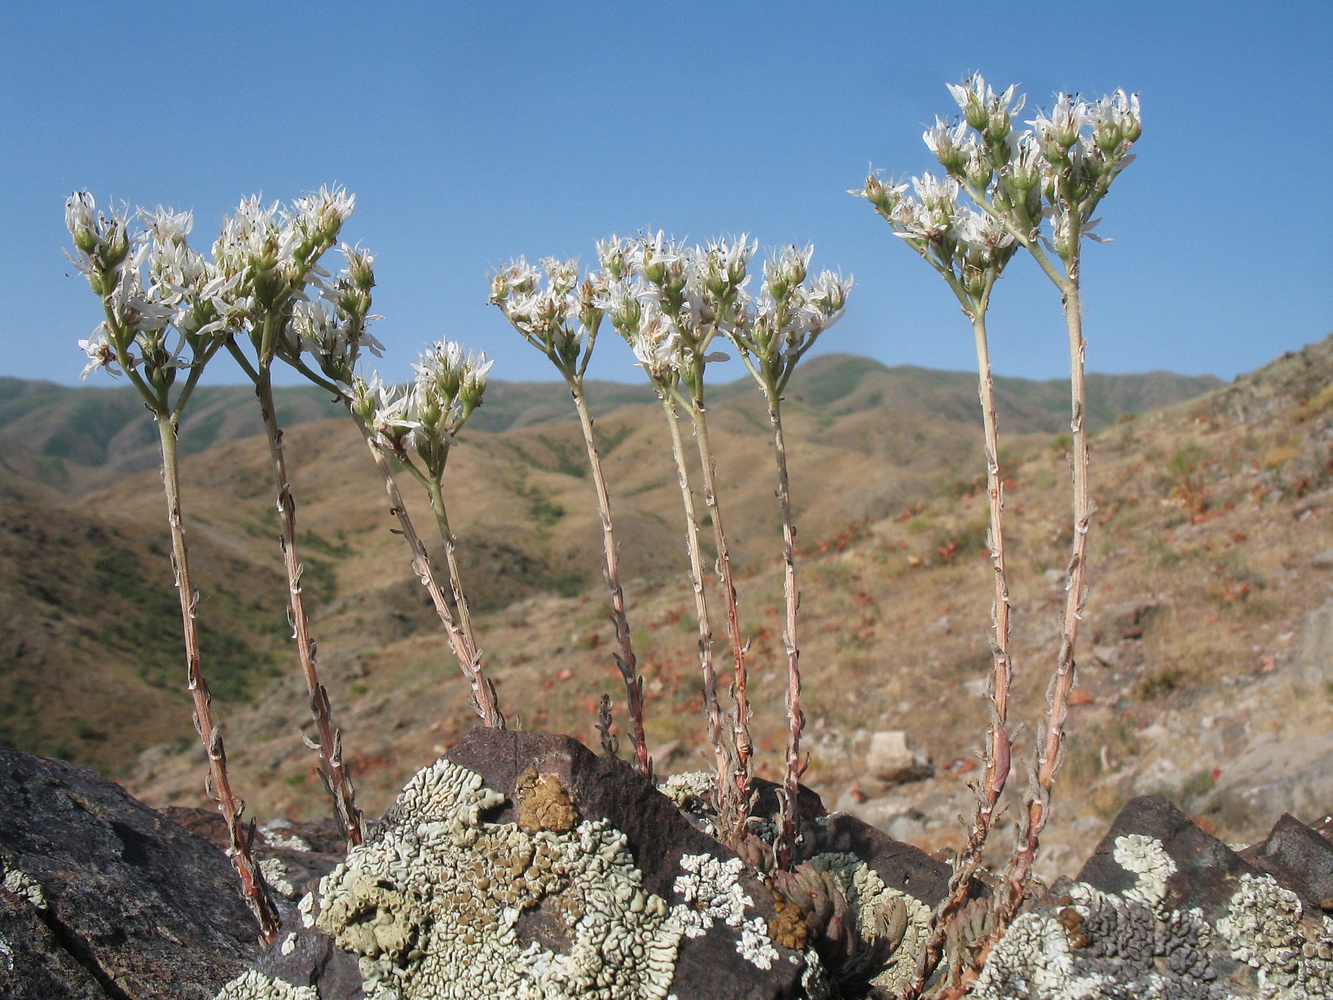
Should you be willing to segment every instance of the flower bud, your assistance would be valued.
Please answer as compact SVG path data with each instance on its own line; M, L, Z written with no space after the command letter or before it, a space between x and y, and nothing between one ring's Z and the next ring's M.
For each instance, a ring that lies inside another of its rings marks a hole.
M95 201L88 192L74 192L66 201L66 224L77 249L86 254L90 254L97 248L98 238L95 214Z

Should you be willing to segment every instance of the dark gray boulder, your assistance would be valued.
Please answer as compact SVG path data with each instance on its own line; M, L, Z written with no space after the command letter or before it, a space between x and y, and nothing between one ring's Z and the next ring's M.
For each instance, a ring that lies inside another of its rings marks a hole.
M226 856L211 844L135 800L118 785L87 768L52 759L39 758L0 745L0 953L0 997L39 1000L74 998L206 1000L259 955L258 926L238 893L236 876Z

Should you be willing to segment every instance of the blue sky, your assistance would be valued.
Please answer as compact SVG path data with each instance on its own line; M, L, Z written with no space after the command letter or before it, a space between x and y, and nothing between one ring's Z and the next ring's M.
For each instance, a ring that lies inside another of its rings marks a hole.
M1108 373L1166 369L1231 377L1332 331L1333 89L1328 83L1333 5L1322 3L724 3L248 3L176 3L5 4L0 10L0 84L7 120L0 165L0 374L75 383L84 360L76 345L98 322L97 302L64 259L63 201L72 189L89 189L98 199L193 209L196 245L207 247L236 201L255 192L284 201L334 181L357 193L358 206L343 235L376 253L383 374L401 380L427 341L454 338L496 357L492 377L513 380L554 377L487 301L486 272L516 255L594 258L595 239L652 228L692 240L749 231L765 246L813 242L816 264L856 276L847 316L820 341L824 351L848 351L892 363L965 370L975 364L969 329L944 285L861 200L848 197L872 165L898 176L933 166L920 131L955 108L943 86L977 70L998 87L1017 82L1032 110L1063 89L1095 97L1121 86L1142 94L1144 129L1137 156L1103 204L1100 232L1116 242L1088 247L1084 267L1089 369ZM1029 260L1018 259L1003 280L991 314L996 372L1048 379L1068 371L1057 297ZM634 380L627 350L605 337L595 375ZM239 381L238 371L221 368L211 381Z

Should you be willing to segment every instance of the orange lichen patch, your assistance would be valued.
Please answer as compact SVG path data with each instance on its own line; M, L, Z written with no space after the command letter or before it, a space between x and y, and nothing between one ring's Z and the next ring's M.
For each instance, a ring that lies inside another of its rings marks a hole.
M774 891L774 898L777 915L774 919L768 922L768 932L771 939L780 946L798 951L804 951L811 932L809 925L800 907L787 900L779 893Z
M526 833L535 833L542 830L565 832L572 830L578 821L577 811L567 792L554 774L540 774L535 768L529 767L518 779L515 792L518 806L518 826Z

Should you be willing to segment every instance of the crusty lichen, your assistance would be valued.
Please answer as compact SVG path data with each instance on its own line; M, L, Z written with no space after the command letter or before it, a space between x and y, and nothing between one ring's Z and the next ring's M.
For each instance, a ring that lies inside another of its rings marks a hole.
M39 911L44 911L48 905L42 884L24 872L16 868L12 868L4 873L3 887L10 892L24 899Z
M578 821L577 809L556 775L539 773L536 768L530 767L517 780L515 795L517 802L518 824L521 829L529 833L547 830L563 833L571 831Z
M520 776L516 793L519 823L487 823L482 816L505 801L472 772L442 759L418 773L399 795L394 817L377 840L359 846L297 905L302 923L328 933L339 947L357 955L365 993L374 1000L458 1000L509 996L525 1000L572 998L615 1000L663 1000L669 993L681 938L704 934L718 921L733 930L738 954L758 968L769 968L782 957L740 881L744 865L705 854L685 855L673 888L682 901L673 906L645 889L624 837L604 819L581 819L557 776L530 771ZM227 985L226 1000L278 1000L287 984L269 987L266 977L249 976Z
M314 987L304 986L295 986L282 980L270 977L254 969L250 969L224 986L217 996L215 1000L319 1000L318 993Z
M1166 896L1168 879L1177 871L1177 867L1159 840L1139 834L1131 834L1115 838L1113 852L1114 860L1124 869L1137 875L1136 884L1124 893L1125 898L1136 899L1153 908L1159 908Z
M645 892L622 835L603 820L573 822L572 807L554 775L528 776L523 797L536 806L524 813L524 825L481 822L481 814L503 802L475 773L442 760L416 774L398 800L398 818L377 842L363 845L321 882L317 926L332 936L340 947L358 954L366 992L378 998L571 997L661 999L669 989L681 932L664 901Z
M1112 857L1136 877L1135 884L1118 895L1109 894L1082 883L1069 884L1058 899L1020 915L991 953L972 994L981 1000L1011 1000L1014 996L1042 1000L1080 1000L1088 996L1116 1000L1237 1000L1242 997L1260 997L1266 1000L1326 1000L1333 995L1333 919L1303 914L1299 899L1268 876L1243 875L1214 931L1200 909L1176 910L1165 905L1169 881L1178 869L1160 841L1139 835L1117 838Z
M1255 970L1261 997L1288 1000L1324 1000L1333 995L1333 920L1326 916L1305 915L1297 894L1281 887L1270 875L1255 876L1247 873L1241 876L1240 885L1231 898L1228 915L1217 922L1217 930L1229 948L1233 958Z
M295 899L297 891L292 881L292 873L288 866L279 858L265 858L258 863L265 882L269 887L288 899Z

